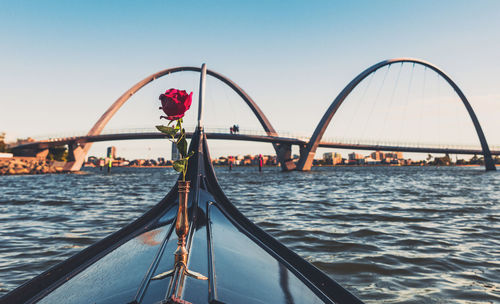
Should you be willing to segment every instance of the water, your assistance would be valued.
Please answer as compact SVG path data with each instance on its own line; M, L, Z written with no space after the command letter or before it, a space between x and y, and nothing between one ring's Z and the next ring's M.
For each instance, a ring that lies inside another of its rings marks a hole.
M339 167L316 169L308 173L298 172L281 173L278 168L265 168L262 174L255 168L234 168L231 173L225 168L217 168L217 175L224 191L236 206L255 223L368 303L500 303L500 173L483 171L478 168L382 167ZM87 174L21 176L0 176L0 295L129 223L159 201L172 187L176 176L171 169L153 168L120 168L107 175L94 169L88 169Z

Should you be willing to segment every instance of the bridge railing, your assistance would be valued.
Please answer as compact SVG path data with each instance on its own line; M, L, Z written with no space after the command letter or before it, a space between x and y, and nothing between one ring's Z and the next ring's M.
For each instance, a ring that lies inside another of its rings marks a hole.
M402 147L429 148L469 149L481 149L479 143L475 144L471 143L456 145L458 144L440 144L433 142L423 142L417 143L408 141L408 142L385 140L368 140L364 138L341 137L322 138L322 143L336 143L354 145L393 146ZM79 137L87 135L87 132L67 132L63 133L58 133L33 137L37 141L55 141ZM131 128L110 129L102 131L101 135L137 133L155 133L159 131L154 127L135 127ZM305 141L309 141L309 136L281 130L277 132L279 137L293 138ZM268 136L264 130L248 129L241 129L237 134L247 135ZM205 131L209 133L230 133L229 127L214 126L216 127L206 127ZM188 132L196 127L191 125L186 125L185 128ZM500 150L500 146L489 145L491 150Z
M36 136L31 138L37 141L53 141L63 139L73 138L85 136L87 135L87 132L64 132L56 133L45 135ZM126 128L114 129L102 130L101 135L119 134L138 133L156 133L159 131L154 127L136 127L132 128ZM250 135L267 136L267 134L264 130L250 129L240 129L237 134ZM277 131L278 136L282 137L295 138L306 140L308 140L309 137L302 134L300 135L286 131ZM208 133L230 133L229 127L205 127L205 131ZM186 125L185 128L187 132L194 130L196 126Z
M404 141L378 140L370 140L363 138L332 137L330 138L323 138L321 142L324 143L337 143L353 145L393 146L401 147L424 148L442 148L472 150L474 149L481 150L479 142L476 144L472 143L458 144L451 144L447 143L441 144L434 142L418 142ZM498 150L499 146L494 146L490 145L491 150Z

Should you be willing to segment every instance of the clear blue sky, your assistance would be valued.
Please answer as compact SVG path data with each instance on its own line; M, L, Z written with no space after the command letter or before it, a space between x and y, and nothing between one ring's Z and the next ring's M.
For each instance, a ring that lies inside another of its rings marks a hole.
M49 134L86 132L115 99L131 86L146 76L168 67L206 63L210 68L231 78L250 94L266 114L276 129L309 135L333 99L350 80L367 67L384 59L396 57L413 57L425 59L444 69L461 87L473 105L491 145L500 146L500 78L498 74L500 67L500 1L262 1L60 1L0 1L0 131L6 132L9 139ZM399 130L392 138L398 141L410 141L416 137L422 142L440 140L426 137L436 129L423 130L418 136L413 134L418 127L386 123L394 115L370 110L363 98L353 99L350 107L344 105L344 121L339 115L337 131L328 129L326 136L337 136L371 138L374 126L382 126L379 133L388 135L387 130ZM157 96L168 87L196 88L196 74L159 80L133 97L110 122L109 129L152 126L158 123ZM209 106L207 125L224 127L238 122L242 128L259 129L258 124L246 106L221 85L211 80L212 90L206 99ZM429 111L436 109L432 98L439 99L447 88L422 93L437 81L411 65L407 70L419 75L394 81L401 84L401 93L388 93L396 96L394 104L418 102L416 90L431 101L419 106ZM463 143L472 142L468 123L461 106L448 114L445 100L442 118L439 122L440 136L451 143L461 144L462 132L469 133ZM115 142L124 157L159 156L167 145L158 141ZM212 155L272 152L270 145L213 142ZM373 101L384 74L381 70L374 77L372 87L366 90ZM106 144L95 144L91 154L103 155ZM366 111L379 116L363 119L361 114L352 119L352 114ZM464 124L465 131L458 131Z

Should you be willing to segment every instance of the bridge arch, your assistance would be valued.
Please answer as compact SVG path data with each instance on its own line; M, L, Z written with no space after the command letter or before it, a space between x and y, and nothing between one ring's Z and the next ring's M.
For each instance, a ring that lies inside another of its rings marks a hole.
M403 63L407 62L421 65L429 68L438 74L447 81L447 83L451 86L462 101L473 123L479 139L482 149L486 170L496 170L489 147L479 122L468 100L458 86L446 73L436 66L426 61L412 58L396 58L382 61L366 69L351 81L340 93L334 100L318 124L306 147L303 148L297 167L297 170L305 171L310 170L318 146L323 136L333 117L341 105L358 84L371 74L383 67L396 63Z
M99 135L109 121L127 100L138 91L153 81L164 76L174 73L188 71L197 72L201 72L201 68L188 66L184 66L166 69L153 74L145 78L133 86L120 96L106 111L88 132L87 136ZM250 108L259 121L268 136L276 136L277 134L275 130L263 112L248 94L234 82L228 78L214 71L207 69L207 74L223 82L236 92L245 102ZM75 171L80 169L84 161L85 156L91 147L92 143L85 143L73 149L74 161L64 169ZM284 170L290 170L295 168L293 161L287 157L286 148L280 144L273 143L278 158Z

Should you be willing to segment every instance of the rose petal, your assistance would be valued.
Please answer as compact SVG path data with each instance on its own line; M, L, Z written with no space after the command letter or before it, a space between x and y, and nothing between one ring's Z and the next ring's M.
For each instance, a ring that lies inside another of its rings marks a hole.
M192 103L192 99L193 91L188 95L185 90L178 90L173 88L168 90L163 94L161 94L159 98L161 101L162 106L161 108L166 115L167 115L167 119L174 120L178 119L183 117L185 112L189 109Z

